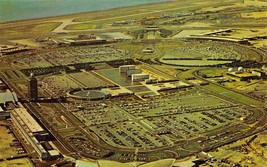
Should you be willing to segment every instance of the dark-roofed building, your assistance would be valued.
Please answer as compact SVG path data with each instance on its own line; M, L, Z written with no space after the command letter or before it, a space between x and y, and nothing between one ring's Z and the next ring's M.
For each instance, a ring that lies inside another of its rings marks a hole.
M38 99L38 82L36 78L35 78L33 73L32 72L28 88L29 93L29 97L31 101L37 101Z

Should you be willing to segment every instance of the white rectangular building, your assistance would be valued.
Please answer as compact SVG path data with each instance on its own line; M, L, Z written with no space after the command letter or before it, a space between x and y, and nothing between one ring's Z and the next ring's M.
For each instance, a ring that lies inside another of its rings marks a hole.
M45 132L44 131L44 130L37 122L28 112L25 108L17 108L13 110L14 114L18 116L20 120L24 122L24 123L30 131L30 132L34 134L35 133Z
M11 118L12 120L23 135L26 140L28 141L35 150L39 156L43 159L47 159L48 158L48 154L47 152L42 146L36 138L35 135L37 133L44 132L43 128L40 126L28 112L25 108L17 108L12 111L11 114Z
M144 80L149 79L150 75L148 74L133 74L132 77L132 82L146 81Z

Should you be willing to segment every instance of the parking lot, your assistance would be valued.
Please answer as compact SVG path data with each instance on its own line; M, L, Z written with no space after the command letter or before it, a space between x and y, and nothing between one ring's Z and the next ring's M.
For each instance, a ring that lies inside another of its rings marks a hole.
M37 53L38 54L21 53L22 58L17 60L16 64L21 66L25 68L41 67L56 66L72 64L79 63L86 63L93 62L91 63L99 62L115 60L130 58L126 56L130 52L126 50L117 49L110 47L95 47L81 46L77 46L75 47L60 48L54 49L56 50L51 49L48 51Z
M248 110L239 106L202 92L188 91L184 91L176 93L151 97L144 100L134 100L130 98L122 100L113 99L100 102L84 102L80 105L84 109L78 110L74 102L71 106L72 113L85 124L88 131L93 131L103 140L113 146L121 148L134 148L138 147L144 149L151 149L160 148L166 146L171 146L174 142L185 139L189 139L196 136L206 135L214 130L228 125L234 121L241 122L241 120L250 114Z

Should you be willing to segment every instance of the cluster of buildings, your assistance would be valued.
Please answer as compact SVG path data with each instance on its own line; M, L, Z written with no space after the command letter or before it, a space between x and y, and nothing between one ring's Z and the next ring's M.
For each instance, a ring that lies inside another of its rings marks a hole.
M16 93L9 90L4 82L0 80L0 120L4 120L10 118L14 124L14 127L22 134L24 139L30 144L41 159L55 159L61 156L59 152L47 142L54 138L47 132L36 120L22 105L19 101ZM38 86L37 79L31 73L31 77L29 83L29 97L31 101L38 101Z
M41 159L56 159L60 157L60 153L50 145L47 141L51 140L52 136L45 130L41 127L41 126L27 110L20 104L19 103L19 108L15 108L11 113L11 118L17 128L21 133L28 143L30 143L34 150L38 155ZM46 146L49 145L49 148Z
M17 94L15 92L11 92L11 91L7 89L7 85L0 79L0 120L4 120L5 119L10 118L10 107L11 109L17 105L18 99Z
M43 134L40 134L45 131L40 127L40 126L31 116L26 110L25 108L15 108L11 113L11 118L13 122L14 122L16 126L23 135L25 139L29 142L36 152L42 159L46 159L48 156L48 155L44 148L41 146L36 137Z
M240 80L241 81L247 81L255 79L266 79L267 77L267 72L263 69L259 69L247 70L242 67L238 67L236 71L234 68L229 68L227 74L228 76L233 77L236 79Z
M136 69L136 66L134 65L123 65L125 66L121 66L119 67L119 71L121 74L125 74L127 77L131 77L132 82L138 82L145 81L149 80L150 76L149 74L143 74L141 69Z
M51 40L57 44L63 44L73 46L89 45L93 45L104 44L108 42L104 39L101 39L94 35L94 34L91 34L87 35L80 35L77 37L73 38L57 39L53 39Z
M30 50L26 47L28 46L23 47L13 46L1 46L0 49L0 56L3 55L7 55L21 52Z

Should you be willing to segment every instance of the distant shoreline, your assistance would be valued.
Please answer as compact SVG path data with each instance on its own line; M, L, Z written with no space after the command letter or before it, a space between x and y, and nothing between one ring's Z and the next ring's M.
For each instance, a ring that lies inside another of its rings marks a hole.
M144 4L132 5L133 6L116 7L107 9L99 10L94 10L90 11L82 12L67 14L52 16L40 17L36 18L22 19L17 20L5 21L1 22L0 20L0 25L16 23L31 21L42 21L40 20L48 21L51 19L58 19L62 18L66 19L66 17L75 17L77 14L77 16L84 15L92 13L102 12L114 10L129 8L133 8L141 6L145 6L159 4L170 3L168 2L177 1L175 0L167 0L164 2L154 2ZM48 18L49 20L47 20Z

